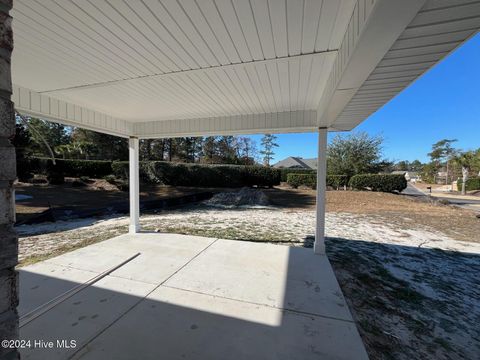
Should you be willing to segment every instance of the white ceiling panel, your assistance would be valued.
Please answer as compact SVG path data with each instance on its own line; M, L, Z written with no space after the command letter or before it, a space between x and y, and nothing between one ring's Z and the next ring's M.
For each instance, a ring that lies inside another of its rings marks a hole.
M147 131L156 128L154 136L168 136L157 132L169 131L176 136L188 132L215 131L216 123L223 133L262 129L288 131L308 131L320 126L347 130L359 123L477 31L480 26L480 1L454 0L402 0L401 7L396 0L15 0L12 15L15 48L12 57L12 77L17 108L29 114L59 121L65 114L67 124L81 119L81 124L97 130L128 136L128 131ZM56 106L40 106L29 98L38 100L43 104L62 104L55 113ZM82 113L95 114L97 120L90 124L88 116ZM115 119L121 119L121 127L115 126ZM166 122L155 127L151 122ZM102 130L102 123L109 127Z

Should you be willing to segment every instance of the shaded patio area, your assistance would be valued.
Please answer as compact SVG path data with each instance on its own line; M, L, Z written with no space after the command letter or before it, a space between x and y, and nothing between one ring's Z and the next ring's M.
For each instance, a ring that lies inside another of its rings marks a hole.
M365 350L328 260L325 255L314 255L309 249L172 234L141 233L133 235L123 235L20 269L20 316L140 252L139 256L99 281L74 295L19 329L21 339L76 340L75 348L22 349L23 359L62 359L71 358L94 359L101 358L130 359L140 356L144 359L249 359L253 358L270 359L368 359Z

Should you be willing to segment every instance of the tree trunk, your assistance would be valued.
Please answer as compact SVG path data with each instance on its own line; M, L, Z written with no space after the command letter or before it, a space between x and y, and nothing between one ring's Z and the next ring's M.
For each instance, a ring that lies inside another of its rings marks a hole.
M463 166L462 167L462 173L463 177L462 182L462 189L461 194L464 195L466 194L466 183L468 179L468 176L469 172L467 167Z
M447 159L446 166L446 172L445 185L448 185L448 181L449 169L449 163Z

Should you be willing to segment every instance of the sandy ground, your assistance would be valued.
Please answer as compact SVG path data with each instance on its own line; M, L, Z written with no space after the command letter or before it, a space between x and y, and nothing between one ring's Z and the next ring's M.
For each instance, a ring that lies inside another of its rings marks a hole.
M327 252L365 343L371 359L476 359L480 351L480 288L478 278L480 271L480 221L467 211L451 207L419 202L395 195L369 193L329 192L326 218ZM311 204L312 191L299 191L298 206L291 206L295 191L275 194L276 190L266 191L271 199L276 199L276 207L232 209L227 210L203 206L193 206L183 209L142 216L142 227L147 230L190 234L251 241L264 241L299 246L312 246L315 217ZM25 264L74 248L105 239L127 231L128 218L124 217L103 219L87 219L32 226L20 226L20 259ZM282 200L290 206L282 206Z

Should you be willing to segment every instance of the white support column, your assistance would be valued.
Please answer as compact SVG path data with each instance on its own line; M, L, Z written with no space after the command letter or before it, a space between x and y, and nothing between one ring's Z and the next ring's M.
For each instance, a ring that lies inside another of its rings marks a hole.
M139 232L140 228L139 220L140 214L139 189L139 139L135 137L129 137L129 186L130 208L130 218L129 233L134 234Z
M325 254L325 205L326 199L325 195L326 189L326 162L327 140L327 128L319 128L318 139L317 177L316 211L316 228L314 248L314 254Z

